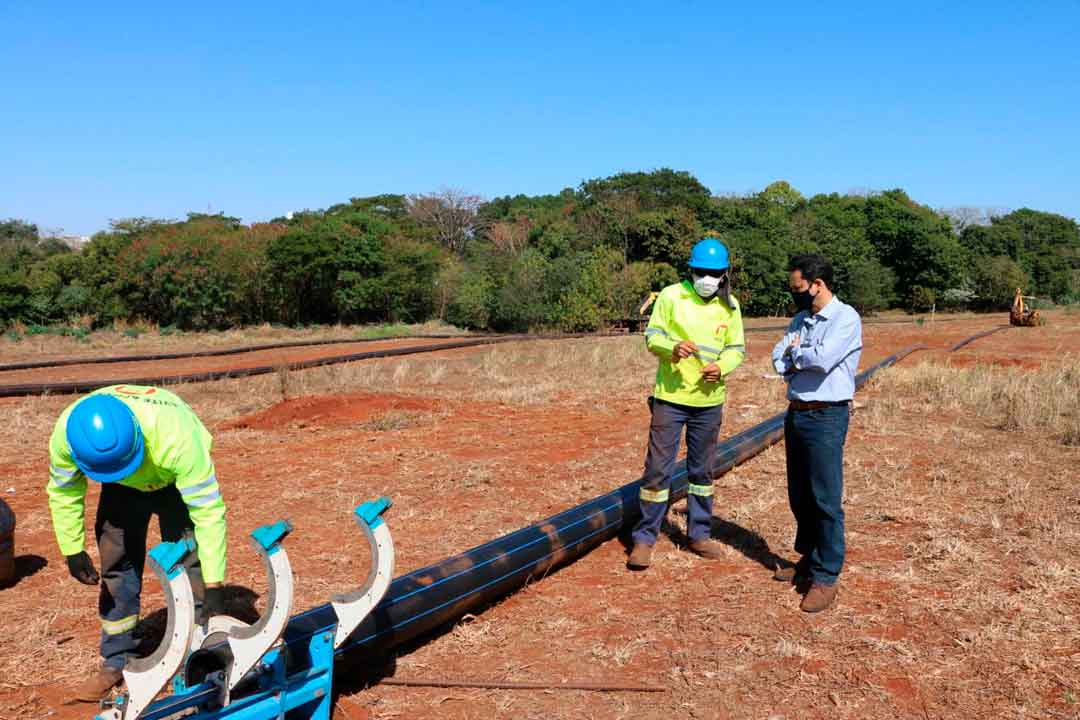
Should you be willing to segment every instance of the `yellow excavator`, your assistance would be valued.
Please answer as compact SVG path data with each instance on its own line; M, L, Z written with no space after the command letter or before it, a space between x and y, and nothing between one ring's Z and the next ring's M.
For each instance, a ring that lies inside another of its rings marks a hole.
M660 292L652 291L645 298L641 304L638 311L638 316L645 316L651 306L655 301Z
M1012 308L1010 312L1010 325L1017 326L1035 327L1043 324L1043 321L1038 310L1031 310L1025 309L1024 298L1021 288L1017 288L1016 291Z

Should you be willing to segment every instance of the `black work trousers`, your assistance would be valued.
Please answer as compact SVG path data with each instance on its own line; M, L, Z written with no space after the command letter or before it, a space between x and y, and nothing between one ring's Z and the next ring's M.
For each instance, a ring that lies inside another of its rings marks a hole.
M157 515L162 541L179 541L194 527L185 504L174 484L155 491L145 492L118 484L103 484L94 525L102 569L99 602L99 612L102 624L101 651L105 667L120 670L138 644L134 632L139 620L142 579L147 550L146 543L151 516ZM197 602L204 596L204 590L200 568L197 562L187 570Z

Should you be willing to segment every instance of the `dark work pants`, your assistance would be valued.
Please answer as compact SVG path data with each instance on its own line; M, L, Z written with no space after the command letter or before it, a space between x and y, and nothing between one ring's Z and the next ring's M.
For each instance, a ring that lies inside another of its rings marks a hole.
M837 582L844 561L845 551L843 496L843 450L849 423L850 409L846 403L813 410L799 411L789 410L785 418L785 438L789 503L797 524L794 547L797 553L807 558L812 582L830 586Z
M139 618L142 577L145 563L147 535L151 516L157 514L162 541L178 541L194 527L178 489L171 485L157 491L145 492L117 484L103 484L99 500L95 528L101 564L102 581L100 586L99 611L102 623L101 652L106 668L122 669L128 657L137 647L134 631ZM197 562L188 571L196 597L201 599L203 595L201 572Z
M648 450L641 484L640 503L642 516L631 533L634 544L654 545L668 508L671 477L684 427L686 431L688 495L688 535L691 541L707 539L711 536L713 466L718 436L722 420L723 406L693 407L650 399L652 413Z

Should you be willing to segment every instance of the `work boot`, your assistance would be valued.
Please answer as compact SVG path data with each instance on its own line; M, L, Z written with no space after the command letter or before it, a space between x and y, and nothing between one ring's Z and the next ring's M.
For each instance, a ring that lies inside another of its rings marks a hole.
M799 585L809 576L809 561L807 557L803 556L796 562L794 566L786 567L779 567L774 571L773 579L779 581Z
M811 585L809 590L804 597L800 605L800 609L805 612L814 613L826 610L833 604L838 594L838 583L833 585L824 585L816 582Z
M85 679L76 689L72 702L85 703L98 703L114 687L118 685L123 679L122 671L102 666L99 671Z
M649 567L651 563L654 547L643 543L635 543L633 547L627 562L628 569L643 570Z
M708 539L699 539L691 541L687 547L689 551L701 557L711 560L716 560L721 559L724 555L721 545L716 541Z

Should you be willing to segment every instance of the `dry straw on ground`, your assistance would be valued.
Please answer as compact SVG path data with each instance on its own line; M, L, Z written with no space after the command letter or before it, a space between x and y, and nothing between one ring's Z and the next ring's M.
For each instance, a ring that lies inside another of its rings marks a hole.
M913 366L899 366L880 376L879 386L891 398L921 401L937 412L965 412L973 414L998 430L1017 431L1019 436L1036 433L1052 437L1067 445L1080 445L1080 357L1067 356L1058 363L1044 365L1038 369L998 368L988 364L979 364L969 368L954 368L946 364L925 363Z

